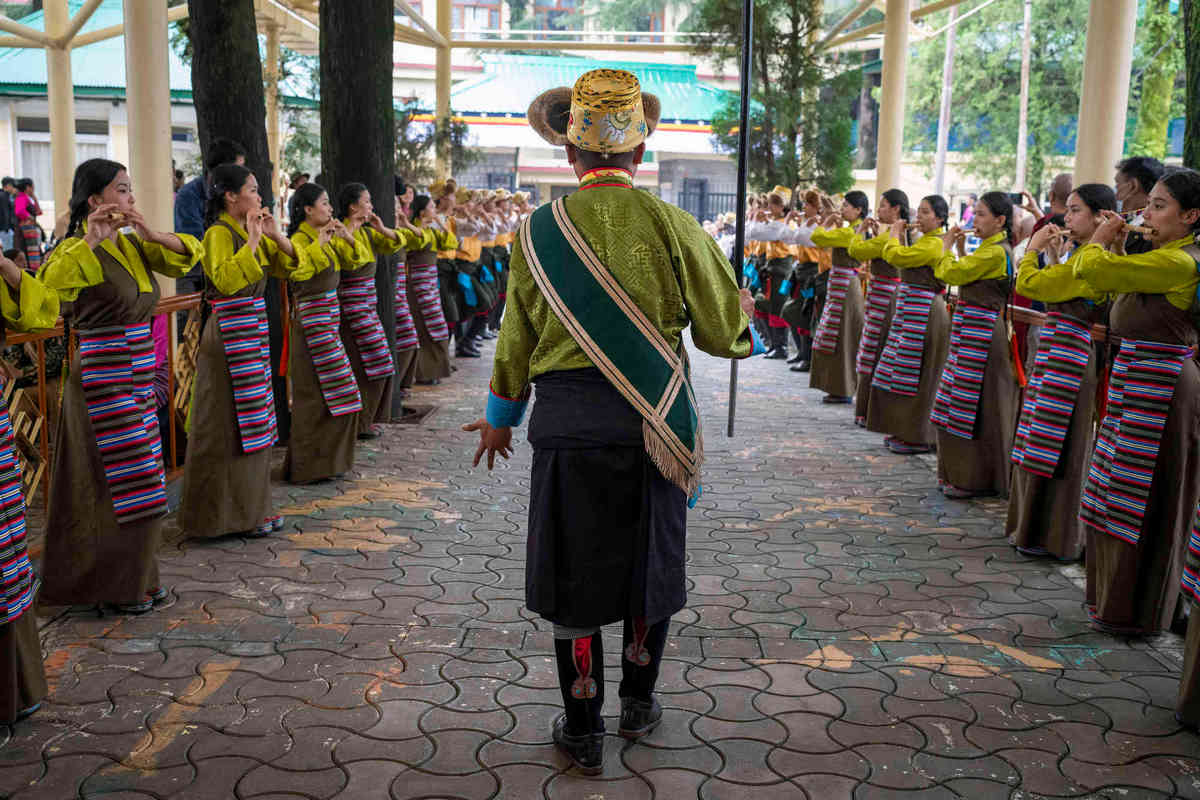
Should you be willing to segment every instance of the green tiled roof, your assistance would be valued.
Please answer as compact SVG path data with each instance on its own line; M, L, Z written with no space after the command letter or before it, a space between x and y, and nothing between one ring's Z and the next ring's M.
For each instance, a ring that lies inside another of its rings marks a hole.
M531 101L546 90L561 86L571 86L580 75L588 70L604 68L629 70L637 75L643 90L657 95L661 99L663 119L708 123L723 101L726 91L702 83L697 79L695 66L597 60L575 57L529 56L501 56L484 56L484 72L482 76L459 83L452 90L451 105L456 113L467 115L524 115Z
M126 84L126 66L123 35L71 50L72 74L77 96L124 99ZM46 94L47 68L44 50L35 48L0 48L0 95L41 96ZM168 53L170 100L179 103L192 103L190 69L170 47ZM123 23L122 0L104 0L80 30L86 32ZM19 19L20 24L39 30L44 30L43 12L38 11ZM316 105L303 98L283 97L288 105ZM78 12L84 0L69 0L68 6L71 16ZM152 2L156 0L130 0L136 2Z

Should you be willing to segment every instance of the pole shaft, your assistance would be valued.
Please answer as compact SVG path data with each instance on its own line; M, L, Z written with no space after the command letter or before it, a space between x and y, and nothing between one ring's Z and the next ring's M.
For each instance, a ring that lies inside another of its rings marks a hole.
M746 221L745 217L746 201L749 139L749 113L753 42L753 0L743 0L743 41L740 71L740 103L738 169L738 180L736 200L735 240L731 260L739 288L743 286L742 263L744 255ZM731 363L727 436L734 436L737 393L738 362L735 358Z

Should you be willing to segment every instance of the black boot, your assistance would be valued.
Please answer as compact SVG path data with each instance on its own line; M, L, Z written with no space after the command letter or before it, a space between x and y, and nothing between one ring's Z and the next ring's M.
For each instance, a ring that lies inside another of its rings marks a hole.
M799 335L799 354L800 358L796 365L791 368L792 371L801 372L808 372L811 370L812 350L812 337L808 335Z
M794 328L789 330L796 348L796 355L788 359L787 363L792 364L798 363L802 358L802 337Z
M669 619L665 619L647 628L643 620L625 619L623 633L622 678L619 688L622 709L619 734L627 739L637 739L651 732L661 722L662 710L653 693L659 672L669 626Z
M552 731L554 741L584 774L599 774L603 767L603 740L605 729L601 712L604 700L604 667L601 632L578 639L554 639L556 660L565 713L555 721Z
M770 335L771 348L763 357L767 359L787 359L786 336L786 328L772 327L769 329Z

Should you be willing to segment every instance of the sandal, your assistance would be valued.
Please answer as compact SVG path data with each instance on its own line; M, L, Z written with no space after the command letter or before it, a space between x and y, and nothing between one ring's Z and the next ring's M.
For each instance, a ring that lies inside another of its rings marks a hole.
M154 603L150 596L146 595L144 600L138 603L124 604L114 604L114 607L118 613L137 615L145 614L153 609Z
M163 602L169 598L169 591L166 587L160 586L149 590L148 595L153 604L157 605Z

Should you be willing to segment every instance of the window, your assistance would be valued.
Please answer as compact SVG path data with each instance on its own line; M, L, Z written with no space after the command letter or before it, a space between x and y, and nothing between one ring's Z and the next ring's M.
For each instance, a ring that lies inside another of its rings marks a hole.
M173 142L182 143L191 143L195 141L195 135L192 129L181 127L172 127L171 137Z
M109 131L108 120L75 119L75 130L77 135L94 135L107 136ZM49 133L50 129L48 117L17 117L17 133Z

